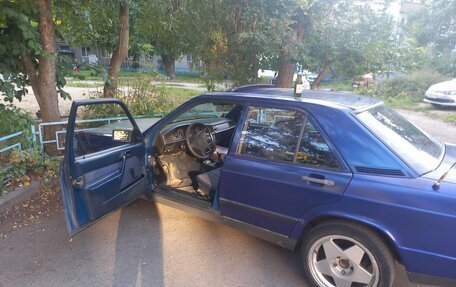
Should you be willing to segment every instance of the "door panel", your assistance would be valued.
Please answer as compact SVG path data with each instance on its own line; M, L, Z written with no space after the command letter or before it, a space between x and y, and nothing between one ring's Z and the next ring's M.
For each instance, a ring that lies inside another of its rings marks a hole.
M309 169L298 165L266 161L234 155L227 155L222 169L220 183L220 202L222 215L261 227L283 235L289 235L292 229L304 212L315 206L337 201L345 190L351 178L351 173L344 173ZM306 181L303 177L318 177L334 182L334 186Z
M116 150L116 152L106 157L97 157L96 160L86 160L82 163L78 161L79 170L86 171L81 173L82 183L74 185L74 189L84 194L83 198L87 204L88 216L89 220L94 220L114 209L122 205L125 201L129 201L129 197L134 197L142 194L145 188L136 188L136 185L144 185L145 173L144 167L141 163L140 158L143 154L145 149L140 145L126 146L121 149ZM95 164L93 161L105 163L101 166ZM129 191L132 187L136 191Z
M108 99L107 100L85 101L75 101L72 106L67 129L65 155L62 165L61 180L62 193L68 229L72 236L100 218L142 195L148 186L148 178L146 173L145 160L146 155L144 139L136 124L127 109L120 101ZM107 115L107 123L99 119L83 119L76 122L76 116L80 107L91 107L83 111L100 110L104 111L108 110L93 106L104 104L117 105L115 111L118 115L119 111L124 112L124 117ZM131 133L130 139L125 142L117 141L112 137L113 130L120 128ZM78 123L87 124L86 126L76 128ZM99 126L94 126L94 122L104 122Z
M222 168L219 188L220 192L220 203L222 215L288 236L301 217L304 212L316 206L333 202L339 200L351 180L352 174L335 154L331 145L323 134L303 111L292 108L249 106L242 130L237 141L238 146L228 154Z

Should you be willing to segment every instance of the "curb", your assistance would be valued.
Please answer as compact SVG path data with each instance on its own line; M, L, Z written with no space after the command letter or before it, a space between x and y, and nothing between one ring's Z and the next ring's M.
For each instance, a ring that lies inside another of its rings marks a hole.
M31 182L30 186L25 186L19 187L8 193L7 194L0 197L0 213L4 212L4 211L10 207L20 203L29 199L39 191L41 185L40 182L36 181L37 182Z

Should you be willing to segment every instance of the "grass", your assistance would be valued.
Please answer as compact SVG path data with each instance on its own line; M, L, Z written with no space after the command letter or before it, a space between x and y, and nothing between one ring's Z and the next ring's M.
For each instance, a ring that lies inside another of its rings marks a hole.
M345 91L356 92L356 90L352 88L351 83L350 81L331 81L327 82L321 82L320 85L319 89L331 89L335 91Z
M198 95L202 94L202 92L191 89L185 88L180 88L165 86L167 87L163 87L164 92L167 96L176 98L178 101L182 101L183 102Z
M445 121L450 122L454 124L456 124L456 114L450 114L452 115L447 115L444 119Z
M177 74L175 80L178 81L187 82L198 83L203 82L203 80L199 75L185 74Z
M104 83L100 82L93 82L75 81L68 81L66 85L64 86L68 87L85 88L93 88L102 87Z
M186 86L184 84L172 83L168 83L164 82L163 84L159 84L160 86L164 86L167 87L165 86L172 87L182 87Z
M393 108L399 109L403 109L417 111L424 111L430 109L426 107L422 107L419 102L417 102L409 98L402 98L398 97L400 98L395 98L381 99L379 100L383 100L385 104Z
M155 71L125 71L121 70L119 73L119 78L134 78L144 76L149 76L155 78L158 80L162 80L167 79L166 75L160 74ZM101 76L93 73L93 71L87 70L82 70L79 72L73 72L71 76L76 79L83 80L102 80ZM175 81L192 82L203 82L202 78L198 75L188 74L177 74Z

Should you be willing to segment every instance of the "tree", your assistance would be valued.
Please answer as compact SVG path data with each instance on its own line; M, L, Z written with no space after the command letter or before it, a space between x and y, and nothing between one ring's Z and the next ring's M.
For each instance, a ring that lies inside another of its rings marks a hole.
M0 72L4 79L0 81L0 89L6 100L12 102L14 98L21 99L27 92L26 85L31 84L32 88L40 109L42 118L44 122L61 121L58 106L58 94L64 97L69 96L61 89L65 83L62 75L56 76L57 56L55 42L55 34L52 0L23 1L2 1L0 9ZM45 137L55 134L51 128L46 131ZM56 151L48 148L48 152Z
M105 81L103 93L104 97L113 97L117 91L118 77L121 65L128 55L129 37L129 7L128 0L119 0L119 33L118 41L117 45L112 54L109 69L108 71L109 81Z
M306 2L297 0L284 0L276 1L254 0L250 1L240 0L230 0L224 1L212 0L202 2L190 1L192 6L190 16L186 26L189 30L185 33L189 38L189 52L192 56L194 65L210 78L222 79L228 76L238 83L253 83L257 81L257 70L263 68L276 68L278 55L282 48L284 39L293 34L292 27L296 7L300 7L297 3ZM291 52L295 50L299 43L294 42L289 44L287 49Z
M101 63L101 73L105 83L103 97L113 97L117 89L118 77L121 65L128 56L129 37L130 5L129 0L108 0L104 1L100 0L87 1L81 0L66 0L59 3L58 12L62 19L62 23L61 32L62 36L67 42L80 45L91 45L105 49L111 54L110 64L107 72L103 68L103 63Z
M258 69L275 69L277 65L277 55L282 45L282 35L290 23L290 18L285 7L288 7L284 1L277 1L269 2L261 0L254 1L232 1L231 5L223 9L228 12L226 17L227 21L222 26L226 28L228 70L232 79L237 83L256 83L258 79Z
M436 70L449 76L456 76L456 2L443 0L426 1L424 7L415 14L410 16L407 23L404 26L405 41L412 42L419 48L428 50L429 60L427 64L429 68Z
M310 69L319 71L319 75L312 84L312 90L317 88L330 69L339 76L345 77L391 69L395 62L398 52L393 34L393 22L391 16L384 11L375 11L368 5L353 5L352 1L340 1L328 10L324 7L325 13L313 13L323 15L318 21L308 27L307 35L302 55L299 62Z
M309 7L307 2L302 2L300 1L292 4L295 4L290 14L291 16L292 22L286 31L288 31L284 35L278 58L278 73L276 85L278 87L282 87L286 88L292 86L292 81L296 68L297 58L301 50L300 47L304 39L306 30L310 24L310 18L306 11Z
M186 40L185 27L189 11L188 1L171 0L157 0L155 1L142 1L140 6L138 17L138 33L142 34L143 38L153 45L154 53L161 56L162 60L167 76L171 79L175 79L175 61L183 55L187 50L188 44Z

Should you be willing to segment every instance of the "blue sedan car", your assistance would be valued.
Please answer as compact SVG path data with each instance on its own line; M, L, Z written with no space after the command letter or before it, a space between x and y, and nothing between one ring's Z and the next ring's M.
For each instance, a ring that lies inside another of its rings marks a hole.
M134 119L121 101L114 99L74 101L69 118L65 143L65 155L61 172L61 184L67 225L71 236L113 211L143 195L153 200L241 230L300 253L304 272L311 286L337 287L358 286L391 286L394 279L396 261L404 265L411 279L418 282L456 286L456 145L439 143L401 116L377 100L350 93L314 91L304 91L301 98L292 97L292 90L261 86L245 86L230 92L205 94L191 99L161 119ZM90 119L96 110L110 117L103 125L96 126L96 120Z

